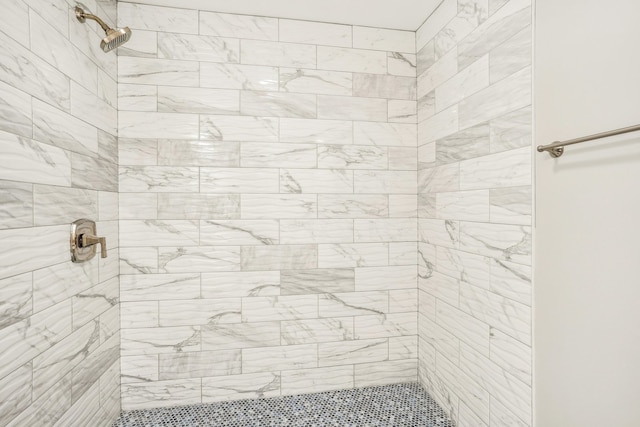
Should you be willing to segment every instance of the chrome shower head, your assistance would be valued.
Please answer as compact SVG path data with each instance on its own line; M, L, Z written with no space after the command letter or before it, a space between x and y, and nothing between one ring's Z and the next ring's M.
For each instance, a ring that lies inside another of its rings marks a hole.
M126 43L131 38L131 31L128 27L113 29L108 26L103 20L92 14L86 13L81 7L76 6L75 11L76 17L80 23L85 23L87 18L96 21L106 33L106 37L102 39L100 46L105 53L110 51Z

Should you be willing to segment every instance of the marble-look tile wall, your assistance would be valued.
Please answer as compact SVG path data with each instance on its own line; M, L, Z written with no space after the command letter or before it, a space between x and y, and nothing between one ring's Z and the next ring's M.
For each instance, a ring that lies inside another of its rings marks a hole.
M99 49L100 33L95 25L78 23L72 13L72 1L14 0L3 3L0 24L0 426L108 426L120 412L118 215L117 146L117 71L115 54L106 55ZM81 264L70 263L69 244L70 222L82 217L94 219L109 245L108 257ZM85 1L90 9L113 23L116 17L115 0Z
M135 37L119 51L120 261L122 310L122 408L129 409L312 392L417 379L417 126L415 33L280 19L237 15L119 2L118 20L135 31Z
M421 381L460 427L532 426L531 361L531 165L532 157L531 138L532 120L531 99L532 9L530 0L445 0L417 33L419 273L419 374Z

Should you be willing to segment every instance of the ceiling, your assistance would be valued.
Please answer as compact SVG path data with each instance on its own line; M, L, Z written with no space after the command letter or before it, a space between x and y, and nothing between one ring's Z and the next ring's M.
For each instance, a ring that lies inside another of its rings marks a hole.
M285 18L355 25L414 31L424 22L442 0L123 0L154 5L196 9L219 12Z

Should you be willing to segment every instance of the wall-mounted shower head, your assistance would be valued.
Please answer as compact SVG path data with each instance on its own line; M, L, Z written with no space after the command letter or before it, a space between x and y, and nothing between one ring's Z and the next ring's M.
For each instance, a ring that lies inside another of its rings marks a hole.
M92 14L86 13L80 6L76 6L75 10L76 18L83 23L88 19L96 21L106 33L106 37L103 38L100 45L104 52L108 52L120 46L128 41L131 36L131 31L128 27L113 29L108 26L103 20Z

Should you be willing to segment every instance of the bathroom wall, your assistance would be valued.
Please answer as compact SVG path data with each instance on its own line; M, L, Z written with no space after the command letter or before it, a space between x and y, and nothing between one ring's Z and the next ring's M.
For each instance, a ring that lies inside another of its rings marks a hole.
M117 116L116 55L104 55L99 47L100 35L95 25L80 24L72 14L71 2L57 1L13 0L4 3L0 21L0 239L0 399L0 425L19 426L81 425L86 426L108 426L120 410L119 381L119 320L117 158ZM97 220L100 234L106 236L109 247L108 257L81 264L70 263L69 242L70 222L83 217ZM115 1L86 1L90 9L114 23L116 12Z
M119 50L120 226L123 409L129 409L303 393L417 380L417 170L415 33L238 15L119 2L118 20L135 30L131 42Z
M640 392L640 312L637 307L640 296L638 258L640 203L640 134L636 132L566 147L563 157L552 159L545 153L536 153L536 164L535 351L535 413L537 426L548 427L613 425L627 427L640 426L640 408L636 402ZM637 124L640 107L640 59L636 53L640 30L636 21L640 11L640 3L621 0L609 1L606 8L596 2L538 0L536 8L536 63L535 67L536 145L575 138ZM566 30L566 22L571 22L571 31Z
M421 382L460 426L530 426L532 422L531 385L531 298L531 129L532 125L531 92L532 13L530 0L445 0L417 32L418 117L419 271L419 373Z

